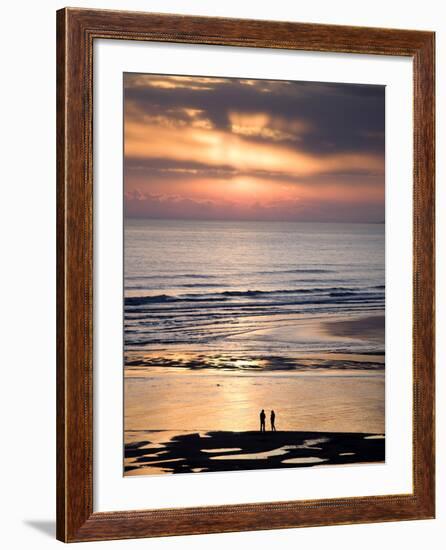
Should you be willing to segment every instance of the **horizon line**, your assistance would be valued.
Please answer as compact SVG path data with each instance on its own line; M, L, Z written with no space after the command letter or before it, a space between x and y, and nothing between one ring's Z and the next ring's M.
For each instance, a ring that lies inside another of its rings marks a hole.
M370 220L366 221L338 220L305 220L273 219L271 220L265 219L227 218L191 218L169 217L157 217L135 216L128 216L124 214L124 220L166 221L177 221L200 222L256 222L279 223L321 223L334 224L338 223L343 224L356 224L381 225L385 224L385 220L380 220L374 221Z

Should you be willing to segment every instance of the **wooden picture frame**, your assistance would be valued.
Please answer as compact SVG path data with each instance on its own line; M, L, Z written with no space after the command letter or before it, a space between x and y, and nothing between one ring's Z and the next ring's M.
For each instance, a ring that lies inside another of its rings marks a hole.
M433 518L435 506L434 445L434 33L430 32L201 17L66 8L57 12L57 539L68 542L207 533ZM93 148L92 143L93 43L97 39L150 41L348 53L408 56L413 60L414 123L413 246L413 492L408 494L172 509L110 512L93 512L93 245Z

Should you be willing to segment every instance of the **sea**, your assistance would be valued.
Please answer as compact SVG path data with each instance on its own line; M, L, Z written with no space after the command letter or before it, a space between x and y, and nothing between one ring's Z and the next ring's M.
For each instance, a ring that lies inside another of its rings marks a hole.
M384 313L385 296L384 247L384 224L358 224L320 223L141 220L129 219L125 227L125 346L127 351L186 349L204 352L264 353L306 351L383 352L383 342L365 344L360 341L302 341L267 338L268 331L288 326L297 318L346 316Z

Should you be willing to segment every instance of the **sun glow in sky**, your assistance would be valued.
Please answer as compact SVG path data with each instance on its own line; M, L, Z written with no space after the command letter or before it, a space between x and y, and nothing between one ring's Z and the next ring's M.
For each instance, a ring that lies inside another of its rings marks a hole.
M376 222L384 221L384 156L385 90L383 86L153 75L126 73L124 77L124 129L125 212L127 217L198 219Z

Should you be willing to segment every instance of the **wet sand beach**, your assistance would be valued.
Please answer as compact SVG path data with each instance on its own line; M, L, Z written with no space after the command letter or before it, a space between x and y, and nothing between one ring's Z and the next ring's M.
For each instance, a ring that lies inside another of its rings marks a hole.
M169 351L127 352L125 360L127 377L140 376L145 368L165 368L194 370L215 369L222 371L278 371L327 369L332 370L379 370L384 368L384 349L378 349L384 338L384 315L354 316L338 316L315 316L277 322L275 328L271 329L250 330L248 334L236 337L234 341L241 342L245 339L255 340L263 348L272 338L276 342L283 342L285 351L279 354L229 351L215 352L198 350L191 346L171 347ZM288 348L284 344L291 344L295 349L301 344L315 342L321 347L320 341L327 343L336 342L337 351L308 351L304 349L300 353ZM364 343L364 351L353 351L348 349L350 343Z
M351 319L339 319L335 321L328 321L324 323L324 327L331 336L336 337L362 338L371 341L383 342L385 334L385 317L382 315L374 315L370 316Z
M278 355L254 355L223 353L212 355L191 351L166 354L150 353L128 359L125 382L126 416L125 475L198 472L326 465L385 461L384 421L384 354L313 353ZM329 337L354 339L366 333L371 339L383 326L383 316L368 317L302 320L303 328L297 323L292 327L294 337L325 334ZM268 430L270 409L275 409L277 432L258 433L258 413L263 407L266 412ZM286 330L288 338L292 329L288 324Z

